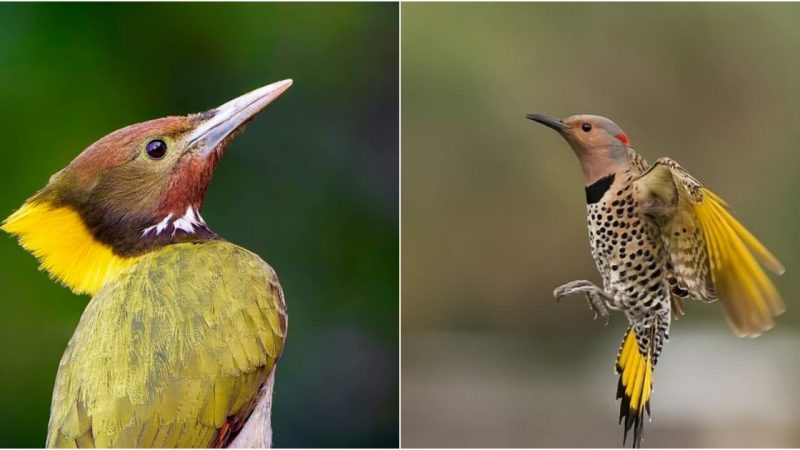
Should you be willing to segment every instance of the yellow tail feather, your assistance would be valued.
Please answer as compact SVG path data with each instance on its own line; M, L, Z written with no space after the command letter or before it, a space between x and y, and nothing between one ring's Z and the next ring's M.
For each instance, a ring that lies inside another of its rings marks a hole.
M635 333L630 327L625 336L620 350L616 368L619 375L617 398L621 400L620 411L620 423L624 422L625 432L623 446L631 427L634 431L633 447L638 447L641 441L645 410L649 414L649 402L652 389L652 355L650 349L645 356L640 352Z
M785 309L782 299L774 286L758 263L779 274L784 273L784 268L774 255L765 247L730 214L724 201L711 191L703 188L704 200L694 204L694 210L704 234L708 251L713 281L726 313L729 323L736 333L742 336L756 336L774 325L773 317L782 313Z

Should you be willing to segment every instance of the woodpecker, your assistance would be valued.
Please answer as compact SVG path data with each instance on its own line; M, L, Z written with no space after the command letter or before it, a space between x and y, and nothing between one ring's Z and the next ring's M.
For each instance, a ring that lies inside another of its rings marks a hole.
M634 448L641 445L645 410L650 415L653 369L668 338L671 318L683 315L682 298L692 298L708 303L720 300L729 325L738 336L755 337L774 326L774 318L784 311L784 304L778 292L758 263L778 274L785 272L777 258L731 215L728 205L718 196L703 186L671 158L660 158L652 166L633 149L628 135L615 123L604 117L593 115L577 115L561 120L539 114L527 114L528 118L556 131L566 140L577 156L583 170L591 253L602 278L602 288L586 280L571 281L553 290L556 300L571 294L584 294L596 317L603 317L608 324L609 310L623 311L629 324L617 356L616 371L619 377L616 397L620 402L620 423L624 424L623 446L632 428Z
M122 128L92 144L3 222L2 229L18 238L21 245L39 259L41 269L76 293L92 295L62 357L55 382L46 441L47 447L268 447L271 443L270 409L276 364L283 351L287 322L283 293L276 272L256 254L229 242L212 231L200 214L201 203L220 157L242 127L291 85L290 79L263 87L203 113L157 119Z

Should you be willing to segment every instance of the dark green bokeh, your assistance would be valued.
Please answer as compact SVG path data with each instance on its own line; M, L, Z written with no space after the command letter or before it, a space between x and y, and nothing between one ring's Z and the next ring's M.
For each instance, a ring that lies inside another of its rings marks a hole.
M391 4L0 4L0 121L2 129L0 215L8 215L91 142L118 128L148 119L205 110L262 85L291 77L295 85L257 118L227 152L218 169L202 213L215 232L259 254L277 270L286 293L290 321L288 344L278 372L273 417L276 446L396 446L398 437L398 302L397 152L398 148L398 5ZM52 385L60 356L88 298L75 296L36 270L36 262L8 236L0 237L0 281L4 311L0 318L0 447L34 447L44 445Z

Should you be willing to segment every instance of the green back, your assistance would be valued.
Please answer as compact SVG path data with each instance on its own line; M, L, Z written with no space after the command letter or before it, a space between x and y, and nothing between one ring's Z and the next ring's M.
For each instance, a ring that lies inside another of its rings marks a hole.
M255 254L221 239L197 244L174 244L145 255L117 279L106 284L89 302L60 363L53 396L47 442L48 447L207 447L213 445L221 428L227 420L233 427L251 411L260 387L265 381L282 351L286 332L286 316L282 293L275 271Z

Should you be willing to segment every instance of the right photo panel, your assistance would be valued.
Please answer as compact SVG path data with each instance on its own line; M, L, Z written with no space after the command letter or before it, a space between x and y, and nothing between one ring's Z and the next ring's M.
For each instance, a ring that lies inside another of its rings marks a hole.
M798 202L800 157L800 50L800 4L464 3L405 3L401 5L401 342L401 446L412 447L800 447L800 355Z

